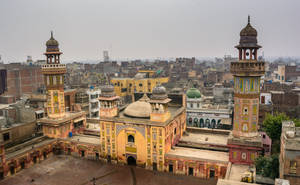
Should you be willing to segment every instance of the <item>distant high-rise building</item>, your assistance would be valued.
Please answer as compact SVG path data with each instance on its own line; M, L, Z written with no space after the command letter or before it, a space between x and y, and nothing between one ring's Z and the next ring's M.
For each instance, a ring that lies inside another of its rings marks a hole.
M103 51L103 58L104 62L108 62L109 60L109 54L107 50Z

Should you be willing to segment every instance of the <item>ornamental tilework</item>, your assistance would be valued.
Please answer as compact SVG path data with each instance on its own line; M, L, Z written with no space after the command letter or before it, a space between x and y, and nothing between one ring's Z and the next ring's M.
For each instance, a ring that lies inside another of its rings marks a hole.
M116 125L116 136L117 134L117 137L121 130L122 130L126 128L134 128L135 129L142 134L145 139L145 128L144 127L140 127L128 125Z

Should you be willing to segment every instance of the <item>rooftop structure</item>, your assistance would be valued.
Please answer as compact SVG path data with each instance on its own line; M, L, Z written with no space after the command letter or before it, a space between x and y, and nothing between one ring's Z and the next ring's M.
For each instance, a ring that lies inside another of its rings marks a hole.
M300 183L300 169L299 165L300 161L300 127L295 127L295 123L292 121L283 121L282 123L281 144L281 149L280 156L279 160L280 164L279 170L280 174L280 178L289 180L291 185L295 185Z
M249 165L254 163L255 158L259 155L262 149L262 139L258 131L259 100L260 90L260 77L265 73L264 62L257 61L257 50L262 47L257 44L257 31L250 25L250 15L248 18L248 23L245 28L244 27L240 33L240 43L236 47L239 51L239 62L231 62L231 71L234 77L234 113L233 130L228 140L228 146L230 149L230 162L237 164L245 164Z
M198 89L195 88L191 88L187 91L186 96L187 118L187 126L192 127L219 129L231 129L232 119L232 115L231 104L227 105L222 104L214 105L211 103L206 103L206 100L212 98L202 95ZM229 103L231 103L231 100L229 100Z
M47 117L43 118L39 121L43 126L43 130L44 134L52 138L64 138L68 136L72 132L78 132L82 129L86 122L85 113L81 111L73 112L66 112L65 96L64 87L64 75L66 72L66 68L65 64L60 64L60 56L62 53L61 51L60 53L58 41L55 40L53 36L53 32L51 32L51 37L46 43L46 50L45 54L47 59L47 64L42 66L42 71L44 75L45 82L47 93L47 108L46 106L47 113Z

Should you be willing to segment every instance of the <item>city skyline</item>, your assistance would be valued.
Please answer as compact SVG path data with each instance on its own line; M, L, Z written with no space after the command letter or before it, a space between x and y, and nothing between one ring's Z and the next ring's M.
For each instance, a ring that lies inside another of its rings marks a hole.
M300 14L297 10L300 2L291 0L283 2L278 0L254 1L241 2L234 0L229 0L225 2L211 1L203 1L199 2L191 0L185 1L177 0L173 1L167 0L162 2L158 1L135 1L125 2L117 0L106 2L90 0L86 1L45 1L41 2L30 0L25 2L19 1L10 1L4 0L0 9L0 22L2 26L0 33L0 54L5 62L20 62L25 61L27 55L32 56L34 60L46 58L41 54L45 48L44 42L50 37L50 31L54 30L54 36L59 42L64 52L61 60L102 60L102 50L108 50L111 58L116 60L137 58L146 59L185 57L221 57L228 53L237 57L237 52L234 46L238 44L239 31L247 24L247 16L251 14L251 24L259 31L258 41L263 47L259 55L263 52L267 57L291 56L298 57L300 39L298 35L300 28L299 24L295 24ZM268 9L271 3L272 9Z

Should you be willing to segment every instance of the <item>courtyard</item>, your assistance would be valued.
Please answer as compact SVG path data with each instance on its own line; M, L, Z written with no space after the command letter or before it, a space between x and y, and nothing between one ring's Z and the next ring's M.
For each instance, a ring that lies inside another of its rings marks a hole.
M183 184L188 185L215 185L217 181L215 180L205 180L190 176L184 176L146 170L142 168L131 166L123 166L106 164L99 161L95 161L68 156L61 155L59 156L54 156L45 160L40 163L35 165L30 168L23 170L12 176L0 181L0 185L94 185L92 184L101 185L157 185L179 185Z

